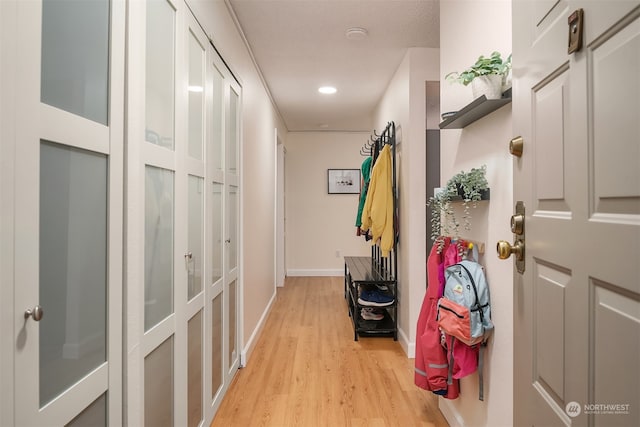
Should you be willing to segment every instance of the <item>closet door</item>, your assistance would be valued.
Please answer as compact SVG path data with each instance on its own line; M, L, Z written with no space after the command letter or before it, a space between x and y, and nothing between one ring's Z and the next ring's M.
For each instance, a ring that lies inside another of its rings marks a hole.
M195 282L198 249L193 247L189 258L189 211L199 201L189 191L191 183L197 195L197 166L190 180L185 156L188 151L186 114L176 114L187 110L188 57L185 53L186 37L184 3L167 0L148 0L129 3L128 111L126 204L127 220L127 266L126 383L128 408L125 419L127 425L162 426L183 425L187 424L187 316L188 282Z
M180 0L149 0L129 4L129 115L127 159L127 328L127 421L129 425L193 427L210 423L238 365L237 311L238 291L238 179L239 161L229 163L229 159L238 157L238 124L239 98L229 101L230 74L186 4ZM229 103L233 103L234 119L229 121ZM232 155L229 150L229 138L235 142ZM236 130L230 133L227 122Z
M210 349L206 352L211 355L211 364L206 366L208 370L206 392L209 399L209 414L213 417L239 365L239 336L240 294L239 287L240 217L239 190L240 152L239 147L240 87L215 51L210 49L207 68L208 78L211 83L210 101L207 102L208 126L207 142L208 154L209 200L207 204L210 213L207 217L210 232L207 236L209 259L211 266L206 297L210 310L207 328L208 345Z
M204 418L204 365L205 355L204 351L205 297L205 271L211 267L206 265L205 250L206 151L205 142L206 60L208 40L193 16L189 12L187 16L186 41L186 62L188 69L186 76L186 100L187 108L185 156L185 172L187 180L188 201L187 206L187 250L184 255L187 278L186 295L182 295L183 304L186 304L185 317L181 320L182 327L186 327L187 337L186 359L187 365L187 427L199 426Z
M122 407L122 324L122 228L124 25L124 3L114 0L76 1L36 0L15 2L15 16L2 22L15 30L15 55L10 64L14 67L15 108L10 114L15 126L14 193L15 230L14 257L14 305L13 310L14 338L10 341L14 346L14 425L112 425L120 422Z
M226 353L226 372L227 384L230 382L239 366L239 304L240 298L239 283L240 209L240 125L240 87L229 78L225 87L226 96L225 103L225 154L226 166L225 171L226 203L226 216L225 227L226 231L225 250L226 256L224 290L226 294L226 325L225 329L228 347Z

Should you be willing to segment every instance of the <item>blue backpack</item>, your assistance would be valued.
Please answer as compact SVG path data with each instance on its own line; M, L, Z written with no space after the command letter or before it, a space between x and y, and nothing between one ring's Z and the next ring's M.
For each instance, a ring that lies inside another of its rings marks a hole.
M486 346L486 342L494 327L491 317L490 295L488 285L481 265L474 261L462 260L461 262L450 266L445 270L445 283L443 296L438 300L437 319L440 328L449 338L447 344L449 355L449 375L448 382L452 381L454 362L454 351L455 339L476 351L476 347L479 346L477 368L479 372L479 399L483 401L483 378L482 374L483 362L483 354L482 347ZM467 368L468 373L475 371Z

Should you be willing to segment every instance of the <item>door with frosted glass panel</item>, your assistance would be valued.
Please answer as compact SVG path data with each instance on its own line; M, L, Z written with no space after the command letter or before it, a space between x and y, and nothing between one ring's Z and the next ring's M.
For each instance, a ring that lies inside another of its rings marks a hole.
M225 284L224 288L226 295L226 327L227 343L226 362L227 381L230 382L239 366L239 283L239 272L240 223L239 175L240 169L240 129L239 125L240 109L240 87L234 82L229 80L226 86L225 113L225 176L226 198L226 216L225 227L226 235Z
M207 366L208 371L206 389L209 404L208 410L211 417L215 413L239 365L239 341L238 337L239 301L238 271L239 249L239 97L240 89L233 77L217 54L211 50L208 65L208 74L211 84L211 100L208 104L208 127L210 131L207 137L209 189L209 232L207 239L211 265L206 295L210 316L207 320L207 336L210 340L207 344L211 361Z
M185 62L181 60L178 39L182 35L181 14L182 3L163 0L131 3L130 22L132 37L141 37L130 42L133 47L142 48L142 52L131 52L137 58L144 58L143 64L133 62L129 81L133 83L135 77L144 76L144 84L132 90L130 102L144 112L143 129L137 121L130 126L128 161L132 168L127 185L128 191L133 200L129 200L131 223L142 226L141 230L133 226L127 237L135 247L142 247L140 252L131 251L127 261L131 264L131 272L137 271L143 281L130 277L130 319L139 319L138 324L129 319L130 343L128 365L128 374L130 401L129 424L152 426L169 426L183 424L186 414L183 395L176 392L178 382L186 378L184 367L186 349L184 326L180 315L186 304L189 279L194 287L196 272L194 260L200 255L196 244L191 250L191 259L184 240L190 236L184 207L197 202L197 175L190 178L185 172L183 158L187 142L181 132L181 118L175 113L184 103L183 87L179 82ZM137 400L134 390L142 390L141 400ZM138 291L143 282L143 292Z
M16 103L15 203L14 296L15 425L109 425L120 422L122 394L121 378L122 260L122 168L124 21L124 3L109 0L77 1L44 0L17 3L16 42L16 87L21 88Z
M186 44L188 70L187 75L187 142L185 152L185 173L187 177L187 191L188 195L187 212L187 250L184 255L187 274L186 307L187 349L187 427L198 427L204 418L204 365L205 355L204 351L205 299L204 295L205 271L209 267L205 257L205 243L206 157L205 136L206 124L205 105L207 93L204 88L210 89L206 83L206 54L208 47L208 41L195 19L189 14L187 19Z

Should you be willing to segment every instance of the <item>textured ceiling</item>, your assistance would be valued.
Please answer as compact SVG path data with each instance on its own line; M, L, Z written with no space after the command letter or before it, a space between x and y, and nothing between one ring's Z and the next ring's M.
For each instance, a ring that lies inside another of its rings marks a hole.
M352 131L371 131L373 111L405 54L408 47L439 47L439 0L229 0L241 26L274 100L289 131L314 131L329 130ZM346 30L353 27L367 28L368 37L363 40L350 40L345 37ZM335 86L339 91L333 95L320 95L316 89L325 85Z

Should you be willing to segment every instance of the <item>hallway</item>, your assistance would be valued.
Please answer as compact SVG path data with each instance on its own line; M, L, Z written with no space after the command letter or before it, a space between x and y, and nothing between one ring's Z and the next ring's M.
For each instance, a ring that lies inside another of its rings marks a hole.
M399 344L388 338L361 338L357 343L353 339L353 332L343 294L343 277L288 277L284 288L278 288L277 298L247 367L240 370L231 385L211 426L295 426L299 427L326 426L448 426L437 407L437 399L413 384L413 359L407 359Z

